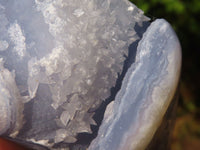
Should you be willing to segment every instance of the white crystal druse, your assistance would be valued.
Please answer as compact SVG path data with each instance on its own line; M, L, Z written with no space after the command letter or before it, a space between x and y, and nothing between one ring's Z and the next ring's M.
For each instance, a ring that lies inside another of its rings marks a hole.
M43 140L50 140L54 143L58 143L64 141L68 143L72 143L76 141L76 136L78 133L87 132L91 133L90 125L96 123L92 118L95 113L88 111L92 109L95 110L103 101L110 96L110 90L115 84L119 73L121 73L125 59L124 55L128 55L128 46L139 38L134 29L136 24L140 24L148 19L143 16L143 12L138 9L126 0L19 0L12 0L8 1L0 0L0 56L4 62L4 67L11 71L15 71L16 76L15 81L26 108L29 103L39 104L44 110L49 104L49 111L54 112L54 119L50 121L57 124L48 132L55 137L53 141L46 136ZM41 140L34 133L31 141L35 142ZM46 115L39 110L31 113L38 115ZM24 118L24 124L29 122ZM32 129L26 131L31 134ZM40 103L46 103L42 107ZM38 106L32 110L39 109ZM41 96L42 93L48 96ZM44 101L51 101L48 104Z

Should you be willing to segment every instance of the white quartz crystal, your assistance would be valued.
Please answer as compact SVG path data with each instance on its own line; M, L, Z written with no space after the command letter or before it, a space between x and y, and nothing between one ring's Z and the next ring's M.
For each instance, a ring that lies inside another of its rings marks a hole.
M16 23L11 24L8 30L8 32L10 39L15 46L14 47L13 49L15 54L16 53L20 58L23 58L25 55L26 49L25 38L22 32L21 28L18 23L14 22Z
M3 51L7 49L9 45L8 45L7 41L0 41L0 51Z
M45 129L53 129L47 133L55 136L54 142L57 143L63 141L71 143L76 141L76 134L83 132L87 132L91 133L90 124L96 124L92 117L95 114L88 111L91 109L95 110L104 100L110 96L110 90L115 84L118 77L118 73L121 73L125 59L128 54L129 45L139 38L134 29L136 25L142 25L142 22L149 20L143 14L143 12L137 8L127 0L19 0L12 0L8 1L0 0L0 56L5 62L4 67L10 70L14 70L16 74L15 81L22 98L24 102L34 104L33 109L32 123L42 122L44 124L41 119L33 119L40 117L43 119L47 116L52 117L48 112L53 112L54 118L51 122L56 122L56 127L51 127L47 123L42 131ZM38 138L36 133L40 132L40 128L30 124L32 128L21 133L19 136L31 136L32 141L37 141L44 140ZM41 109L49 110L43 113ZM30 123L24 119L25 124ZM40 96L45 93L46 97ZM45 137L45 141L50 139ZM41 105L45 103L45 107ZM45 101L50 101L49 104Z

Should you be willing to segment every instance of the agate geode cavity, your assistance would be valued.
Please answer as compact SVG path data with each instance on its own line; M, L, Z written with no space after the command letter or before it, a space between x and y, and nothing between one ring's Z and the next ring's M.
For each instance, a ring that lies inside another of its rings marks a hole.
M137 43L141 38L146 29L144 25L150 24L148 18L144 16L142 11L126 0L19 0L10 0L8 1L0 0L0 99L0 134L23 143L33 143L42 145L46 147L51 148L57 144L68 143L76 143L78 134L83 133L87 133L92 134L91 125L97 125L93 117L96 111L99 107L111 94L111 89L115 87L120 75L126 73L124 65L133 63L131 68L126 76L121 89L115 100L115 109L112 108L114 114L109 114L109 124L104 120L98 136L92 144L90 149L98 149L103 150L101 146L106 146L110 149L114 149L121 145L112 146L109 142L123 142L126 138L123 133L126 133L134 123L138 126L137 114L144 109L151 109L151 101L143 101L147 97L157 97L162 98L164 102L158 106L152 105L158 108L158 113L164 114L169 103L174 94L179 76L180 64L179 44L175 35L169 25L163 20L158 21L150 26L137 50ZM159 96L152 93L154 88L162 82L162 86L166 83L166 79L170 82L166 86L169 91L165 93L166 97ZM124 127L121 133L117 133L115 127L119 127L125 117L129 118L134 115L133 119L124 120ZM105 138L102 140L101 132L109 134L109 139ZM132 103L140 103L145 108L135 108L131 106L138 106ZM155 121L154 132L163 115L160 115L159 121ZM122 115L127 108L127 114ZM178 59L176 64L174 63L176 58ZM173 72L177 68L177 74ZM154 120L158 116L152 116ZM101 145L105 140L106 144ZM117 136L122 139L114 138ZM137 102L138 98L142 100ZM120 117L122 121L120 124Z

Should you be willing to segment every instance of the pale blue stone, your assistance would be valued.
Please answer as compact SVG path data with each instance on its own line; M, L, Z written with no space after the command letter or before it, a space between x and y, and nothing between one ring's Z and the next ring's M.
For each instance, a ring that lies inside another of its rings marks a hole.
M52 149L56 146L60 149L62 147L76 149L79 143L73 145L77 140L77 136L81 133L94 134L91 129L91 125L97 125L93 118L94 114L98 115L97 110L107 103L116 95L115 101L110 104L105 116L97 137L92 143L89 149L93 150L98 149L137 149L139 145L145 147L151 139L173 96L179 79L181 57L178 39L168 23L163 20L157 20L150 25L146 32L145 31L149 24L149 18L145 17L140 9L126 0L49 0L0 0L0 99L0 134L29 146L35 149L43 149L41 146ZM146 122L140 122L140 118L144 118L145 121L146 114L155 114L156 108L158 116L153 115L148 128L148 130L143 130L147 137L142 144L135 141L135 145L126 142L128 138L136 141L142 138L139 133L135 136L138 125L142 129ZM123 83L118 95L117 91L123 79ZM95 117L99 127L99 121L101 117ZM84 144L80 147L88 147L89 143ZM100 109L103 113L105 109Z

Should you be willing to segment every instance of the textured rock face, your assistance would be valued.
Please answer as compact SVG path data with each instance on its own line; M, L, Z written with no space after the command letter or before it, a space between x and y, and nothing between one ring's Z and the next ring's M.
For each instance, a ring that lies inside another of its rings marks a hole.
M94 111L110 94L110 90L115 84L119 73L121 73L125 59L124 55L128 55L128 46L139 38L134 28L136 25L140 25L149 19L143 16L142 12L126 0L73 0L69 1L65 0L10 0L8 1L0 0L0 47L1 67L0 80L1 94L1 106L4 110L0 117L7 121L0 128L0 132L19 139L41 144L50 147L57 143L61 142L74 143L78 133L86 132L91 133L90 125L96 123L92 118ZM4 73L7 72L7 79Z

